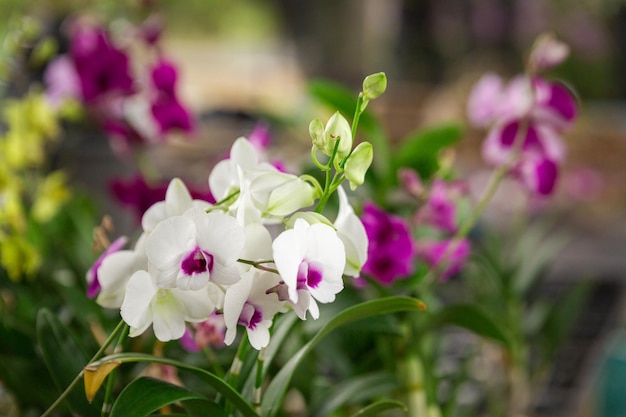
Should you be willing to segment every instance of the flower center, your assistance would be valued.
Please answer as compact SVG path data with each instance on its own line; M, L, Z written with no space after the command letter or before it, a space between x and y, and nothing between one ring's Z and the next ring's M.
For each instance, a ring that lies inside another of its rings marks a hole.
M312 288L316 288L322 280L323 276L323 270L322 265L316 262L310 262L303 260L299 266L297 278L297 288L300 289Z
M238 322L238 324L242 325L249 329L254 330L258 324L262 321L263 317L262 311L251 303L246 302L243 307Z
M213 256L197 247L185 256L181 262L181 268L184 274L189 276L206 272L211 272L213 268Z

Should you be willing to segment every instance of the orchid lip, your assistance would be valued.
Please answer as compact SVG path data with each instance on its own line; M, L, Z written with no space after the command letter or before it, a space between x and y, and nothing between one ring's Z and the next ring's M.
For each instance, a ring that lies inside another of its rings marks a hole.
M297 278L297 289L316 288L323 279L323 270L322 265L316 262L310 262L303 260L299 266Z
M181 269L184 274L189 276L209 272L209 273L213 270L214 260L213 255L204 251L198 247L187 254L181 261Z
M238 321L238 324L242 325L249 329L254 330L259 323L263 320L263 313L259 308L248 302L246 302L243 307Z

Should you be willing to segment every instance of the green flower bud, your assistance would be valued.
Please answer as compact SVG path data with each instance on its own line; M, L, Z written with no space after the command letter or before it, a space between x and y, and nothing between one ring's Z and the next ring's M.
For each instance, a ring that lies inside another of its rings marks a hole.
M319 149L324 149L325 145L324 126L323 122L319 119L316 118L310 122L309 128L309 132L314 146Z
M319 147L326 155L331 155L337 140L340 140L337 152L337 157L340 159L350 154L352 147L352 134L350 125L346 119L338 112L335 112L327 122L324 133L325 140L324 147Z
M387 85L387 81L386 76L384 72L378 72L380 73L373 74L366 77L363 82L363 96L365 100L370 100L374 99L378 97L385 92Z
M335 227L326 217L319 213L310 211L300 211L302 212L297 212L287 220L286 225L287 229L292 229L294 225L296 220L300 218L304 219L308 224L322 223L334 228Z
M373 148L371 143L367 142L361 142L354 150L346 162L345 166L344 175L349 181L351 190L355 190L359 185L363 184L366 173L373 160Z

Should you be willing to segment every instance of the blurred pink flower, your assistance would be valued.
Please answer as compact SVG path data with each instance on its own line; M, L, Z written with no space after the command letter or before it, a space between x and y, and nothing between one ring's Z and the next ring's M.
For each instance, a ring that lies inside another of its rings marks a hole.
M417 245L417 256L422 259L432 268L442 268L439 265L443 260L445 263L440 274L442 280L446 280L453 275L460 272L470 254L470 242L466 239L462 239L457 241L451 240L431 241L420 241Z

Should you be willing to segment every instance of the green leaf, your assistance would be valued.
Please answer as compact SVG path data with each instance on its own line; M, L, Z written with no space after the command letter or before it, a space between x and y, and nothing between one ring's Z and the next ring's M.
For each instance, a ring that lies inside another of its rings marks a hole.
M407 167L415 169L424 180L428 178L439 169L439 152L444 149L453 145L461 139L462 130L457 124L448 124L446 125L437 126L424 130L420 129L409 134L406 138L402 140L402 145L394 154L394 165L396 169L403 167Z
M350 417L375 417L379 416L382 412L394 409L400 409L406 412L406 406L400 402L394 401L387 400L376 402L363 408L356 413Z
M357 402L366 400L389 392L397 387L397 380L393 375L380 373L363 375L344 381L339 384L333 386L329 395L324 396L324 403L313 414L314 417L325 417L333 414L334 411L346 404L353 404Z
M189 400L204 400L208 403L211 403L204 396L194 393L183 387L178 386L156 379L146 377L142 377L133 381L124 388L113 405L111 410L110 417L128 417L126 416L141 417L148 416L153 412L165 406L178 402Z
M426 326L428 330L435 330L443 326L452 325L461 327L478 335L496 342L510 349L512 345L511 337L507 331L484 311L481 307L471 304L459 304L446 307L439 311L431 315Z
M155 363L174 366L180 370L191 373L204 381L233 404L243 416L250 417L258 417L258 415L247 401L235 390L222 379L210 372L200 368L181 362L171 359L138 353L121 353L117 354L112 354L90 364L89 367L96 367L108 362L115 361L122 363L137 363L142 362Z
M227 417L226 411L220 407L217 403L207 400L188 400L184 402L183 406L185 409L187 417L204 417L208 416L215 417Z
M565 340L568 333L576 322L584 307L588 299L591 286L591 282L580 281L573 284L567 291L558 301L553 303L546 319L546 323L540 333L544 337L543 344L545 351L545 360L551 360L551 359Z
M262 405L262 416L274 416L279 410L291 379L299 364L304 358L327 334L340 327L356 321L376 316L404 311L425 310L425 305L420 301L414 298L394 296L368 301L349 308L335 316L322 328L316 333L314 337L297 352L283 367L273 379L263 396Z
M37 315L37 336L44 360L55 384L61 391L65 389L83 369L89 359L77 343L69 331L57 318L53 313L43 308ZM77 389L73 389L66 398L66 402L73 412L82 416L97 415L99 411L99 405L90 405L87 400L80 384Z

